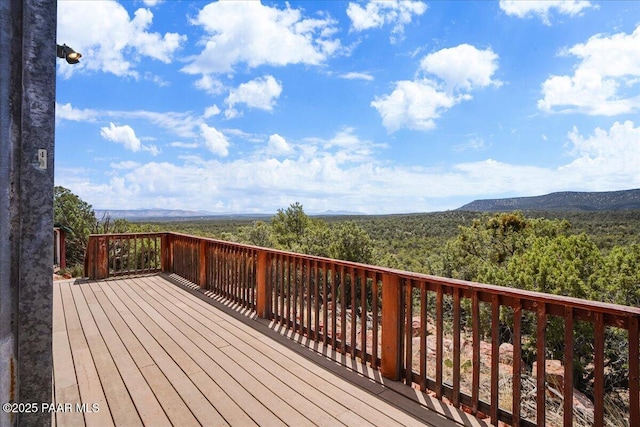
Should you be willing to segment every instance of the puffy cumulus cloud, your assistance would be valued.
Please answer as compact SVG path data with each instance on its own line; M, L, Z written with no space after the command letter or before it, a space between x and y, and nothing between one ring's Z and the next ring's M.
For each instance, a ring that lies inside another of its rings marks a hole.
M225 101L229 108L225 111L226 118L231 118L235 117L239 114L235 108L235 104L244 104L250 108L256 108L268 111L271 111L282 91L282 85L272 76L268 75L250 81L246 83L241 84L236 88L231 90Z
M412 21L413 16L420 16L427 10L427 6L424 2L418 1L402 1L394 0L390 1L371 1L364 7L357 3L349 3L346 13L351 20L351 29L358 32L373 28L379 28L386 24L393 25L392 35L390 39L392 43L396 43L400 37L401 38L404 31L404 26L408 24Z
M590 1L582 0L500 0L500 8L508 15L523 18L533 16L537 16L542 20L545 25L551 25L549 17L551 10L555 10L558 13L565 15L573 16L581 14L586 9L593 7Z
M542 85L543 99L538 101L538 108L546 112L577 112L592 115L600 115L609 116L633 112L640 108L640 93L638 89L640 81L640 24L632 34L619 33L610 36L600 35L593 36L585 43L576 45L561 52L562 55L574 56L580 60L573 75L551 76Z
M229 153L228 149L230 144L224 134L215 128L202 123L200 126L201 136L203 138L206 148L212 153L217 155L221 157L226 157Z
M328 139L318 138L305 138L302 145L299 147L305 156L313 157L320 156L326 157L327 156L333 157L338 164L349 162L353 163L374 161L374 151L387 147L387 145L382 143L377 143L367 140L361 139L356 133L356 129L352 127L344 127L337 132L333 137Z
M420 63L420 70L427 76L411 81L407 80L395 82L395 88L391 94L377 97L371 102L371 106L377 109L382 118L382 122L389 132L394 132L402 128L426 131L436 128L435 120L444 112L460 102L472 99L470 92L491 85L500 86L501 82L492 78L498 67L498 56L491 49L481 50L465 43L455 47L443 49L425 56Z
M138 137L137 137L133 128L128 125L117 126L112 121L108 127L102 127L100 131L101 136L105 139L114 142L119 143L124 145L125 149L135 152L138 152L142 150L150 153L155 156L159 154L160 150L154 145L143 145Z
M140 77L135 67L141 56L148 57L166 63L172 62L174 53L186 40L186 36L175 33L158 33L149 31L154 16L150 10L142 8L136 10L132 19L125 8L115 1L61 1L58 6L58 38L86 56L91 57L91 61L83 61L76 67L60 67L58 72L67 77L77 70L100 71L122 76Z
M382 119L382 123L389 132L394 132L402 128L427 131L435 128L435 121L442 112L452 107L459 102L471 96L465 95L456 97L438 89L436 82L426 79L414 81L399 81L395 83L395 88L392 93L381 97L377 97L370 104L377 109Z
M220 109L217 105L213 105L211 106L206 108L203 117L205 118L209 118L216 115L220 114L221 110Z
M267 152L272 155L279 156L291 154L294 151L292 147L283 137L278 134L272 134L269 138Z
M135 135L135 131L129 125L117 126L112 121L108 127L102 127L100 133L102 137L110 141L122 144L124 145L126 149L135 152L140 151L142 144L139 138Z
M425 56L421 61L420 66L422 70L436 76L445 81L447 85L451 90L455 89L470 90L491 85L501 85L500 81L491 79L498 68L498 55L490 49L481 50L469 44L462 44L455 47L443 49Z
M623 123L615 122L608 131L597 127L591 136L585 137L581 135L576 127L568 134L568 139L572 148L570 153L577 158L562 169L564 173L571 174L587 183L601 187L594 189L627 188L635 188L640 186L640 174L638 174L638 164L640 164L640 127L636 127L632 121L627 121Z
M95 122L99 114L99 112L93 109L78 109L73 107L70 103L64 104L60 104L56 102L55 107L55 113L56 121L67 120L71 121L88 122Z
M224 84L218 79L208 74L204 75L194 83L195 87L204 91L211 95L217 95L221 94L224 90Z
M382 118L382 122L389 132L394 132L404 127L417 130L430 130L436 127L434 119L439 117L442 111L450 108L458 102L455 98L442 91L439 91L435 83L427 79L415 81L402 81L396 82L394 90L391 94L376 98L370 105L377 109Z
M192 23L201 27L207 33L200 43L205 47L182 71L191 74L229 73L233 71L235 64L244 63L253 68L265 64L276 66L282 66L290 64L300 64L319 65L342 48L339 40L334 38L336 22L329 17L311 18L303 17L302 10L292 8L288 5L283 9L267 6L255 1L221 1L208 4L202 8Z

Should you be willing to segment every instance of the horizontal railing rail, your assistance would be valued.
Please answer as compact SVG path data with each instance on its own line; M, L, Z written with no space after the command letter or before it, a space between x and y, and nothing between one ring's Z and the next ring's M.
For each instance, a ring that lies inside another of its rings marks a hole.
M320 342L353 359L360 358L387 378L402 381L479 416L488 415L494 424L498 420L513 425L574 425L575 416L581 416L596 426L605 425L605 381L610 351L605 348L607 335L613 332L626 334L626 351L628 384L626 408L627 425L640 427L639 330L640 308L636 308L427 275L175 233L90 235L85 262L85 275L92 279L161 271L178 275L209 291L315 341ZM591 368L593 409L586 415L574 409L574 343L586 340L593 349ZM562 385L549 378L546 358L551 354L547 330L561 327L564 344L562 359ZM549 394L559 396L561 417L549 413ZM513 349L506 355L509 364L503 363L501 353L505 342ZM587 324L590 336L580 336Z

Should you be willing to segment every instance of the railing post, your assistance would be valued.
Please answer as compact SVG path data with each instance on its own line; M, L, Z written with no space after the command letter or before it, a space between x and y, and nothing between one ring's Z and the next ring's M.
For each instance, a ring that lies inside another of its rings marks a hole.
M260 250L257 255L256 278L257 291L256 296L256 309L258 317L264 318L268 318L269 314L269 303L270 301L268 289L268 267L269 259L268 254L265 250Z
M399 278L396 274L384 273L382 283L382 343L381 366L381 374L386 378L396 381L400 379L402 354L401 353L402 347L401 324L403 319L402 312L402 305L401 288Z
M109 277L109 265L108 242L108 236L102 235L97 236L89 236L84 262L84 276L95 281Z
M163 233L161 239L161 270L166 273L170 273L171 266L169 254L170 246L170 235L167 233Z
M206 283L207 279L206 275L207 271L207 262L206 251L207 249L206 240L202 239L200 240L199 257L199 280L198 284L201 289L206 289Z

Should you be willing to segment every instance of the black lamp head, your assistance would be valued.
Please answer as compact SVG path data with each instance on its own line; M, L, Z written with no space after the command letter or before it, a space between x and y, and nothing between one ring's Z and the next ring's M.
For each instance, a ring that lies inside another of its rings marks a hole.
M57 57L66 59L67 63L72 64L76 64L80 62L79 60L82 56L81 54L75 51L70 47L65 44L61 45L57 45Z

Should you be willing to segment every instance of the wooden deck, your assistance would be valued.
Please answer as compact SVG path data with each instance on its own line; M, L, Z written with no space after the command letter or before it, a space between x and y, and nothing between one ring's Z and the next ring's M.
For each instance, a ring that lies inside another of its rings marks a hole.
M219 301L211 300L162 274L117 280L54 282L53 352L54 356L54 389L58 412L53 415L54 425L136 426L193 425L286 425L361 426L427 425L440 426L458 425L423 405L376 381L376 372L354 362L351 370L334 362L326 349L311 350L298 340L284 337L261 319L256 319Z

